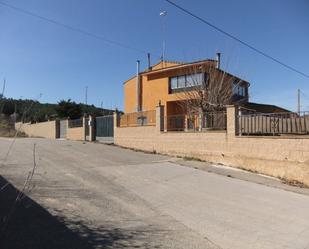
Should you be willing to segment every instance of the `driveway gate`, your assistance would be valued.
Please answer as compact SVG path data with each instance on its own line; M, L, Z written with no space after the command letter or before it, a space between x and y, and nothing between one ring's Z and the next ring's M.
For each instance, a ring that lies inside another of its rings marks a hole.
M104 116L96 117L96 139L108 142L113 142L114 132L114 116L112 115L107 115L109 116Z
M66 139L67 133L67 120L60 120L60 131L59 135L60 133L60 138L62 138Z

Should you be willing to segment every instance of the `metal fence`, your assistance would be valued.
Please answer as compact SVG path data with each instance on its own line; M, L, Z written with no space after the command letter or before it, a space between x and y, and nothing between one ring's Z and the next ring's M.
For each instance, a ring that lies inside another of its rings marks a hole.
M96 126L95 131L96 129L96 135L97 139L101 138L112 137L114 136L114 116L112 115L106 115L108 116L104 116L96 117Z
M226 126L227 122L226 117L226 111L219 111L217 112L207 112L198 114L184 115L186 114L176 115L169 115L165 117L165 131L192 131L196 132L196 131L219 130L226 130Z
M144 111L126 114L121 115L120 118L119 126L122 127L127 127L146 126L155 126L156 124L156 111L154 110L150 110L152 111Z
M301 112L300 114L296 113L275 113L265 114L261 113L243 114L238 115L239 131L240 135L273 135L290 134L305 135L309 134L309 112Z
M69 118L68 123L68 128L72 128L83 127L83 119L78 119L70 120Z

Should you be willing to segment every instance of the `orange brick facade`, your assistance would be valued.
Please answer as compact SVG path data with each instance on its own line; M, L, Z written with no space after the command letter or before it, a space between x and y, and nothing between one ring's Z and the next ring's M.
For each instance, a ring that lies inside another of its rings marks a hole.
M182 111L178 103L188 97L188 95L179 93L170 93L170 78L175 76L184 75L186 71L190 71L190 68L194 66L204 65L214 66L217 61L209 60L205 61L185 64L174 62L161 62L152 67L152 68L140 73L140 104L142 111L156 110L155 109L159 102L165 107L165 115L182 114ZM124 83L124 113L132 113L138 111L137 104L137 75ZM225 74L227 78L238 78L229 74ZM248 82L243 81L243 85L249 86Z

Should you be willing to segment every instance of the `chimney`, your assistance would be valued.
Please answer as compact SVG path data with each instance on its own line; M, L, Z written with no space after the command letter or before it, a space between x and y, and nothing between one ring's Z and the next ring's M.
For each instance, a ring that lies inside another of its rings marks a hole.
M136 62L136 68L137 66L136 71L137 69L136 74L136 102L137 106L136 107L138 113L141 110L140 105L140 62L138 59Z
M216 68L219 69L220 69L221 59L221 53L217 52L219 53L216 53L216 62L217 60L216 64Z
M150 53L147 53L148 66L148 70L151 70L151 57Z

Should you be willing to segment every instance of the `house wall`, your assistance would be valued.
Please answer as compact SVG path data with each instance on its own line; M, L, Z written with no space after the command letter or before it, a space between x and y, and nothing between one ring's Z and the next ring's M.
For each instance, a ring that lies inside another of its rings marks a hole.
M187 99L188 95L184 92L174 93L169 93L169 78L174 76L188 74L196 71L190 67L179 68L171 69L173 70L164 71L166 68L181 64L169 64L166 66L162 66L162 64L157 64L151 71L141 74L141 102L143 111L154 110L160 101L162 105L167 106L167 102L173 102ZM124 83L124 112L129 113L137 111L136 94L137 91L136 86L136 76ZM236 78L226 73L224 77L227 83L231 83L231 79ZM220 75L220 77L223 77L223 71L216 71L212 74ZM213 62L205 62L201 64L207 67L213 64ZM167 108L165 108L165 116L167 113ZM177 113L172 113L169 111L170 114L175 114ZM209 77L215 77L214 75Z
M227 120L227 132L198 132L194 133L186 132L160 132L158 125L155 127L131 127L125 128L115 127L114 136L114 140L115 144L125 147L160 153L200 158L200 159L254 171L271 176L284 178L288 180L296 180L309 186L309 138L297 137L289 138L267 137L247 137L235 136L237 125L235 119L236 111L228 107Z
M161 96L167 95L168 91L168 76L159 79L159 85L158 82L154 82L149 87L148 80L148 76L141 76L141 86L143 94L142 95L142 100L141 98L143 110L154 110L159 101ZM136 99L137 99L136 95L137 91L136 84L137 81L135 76L124 83L124 113L131 113L137 111L137 103ZM169 62L161 62L152 67L152 70L157 70L173 66L179 65L179 63ZM167 98L163 98L162 101L164 100Z
M127 113L131 113L137 111L136 92L137 92L136 87L136 77L134 77L128 81L124 84L124 112Z
M36 124L25 123L19 122L15 123L15 129L25 133L26 134L31 137L40 137L52 139L56 139L56 121L46 121L48 122L34 123Z

